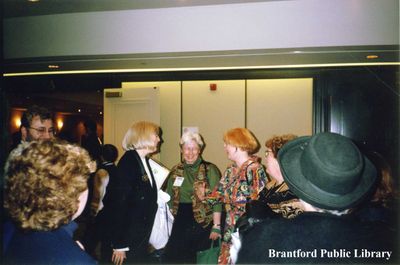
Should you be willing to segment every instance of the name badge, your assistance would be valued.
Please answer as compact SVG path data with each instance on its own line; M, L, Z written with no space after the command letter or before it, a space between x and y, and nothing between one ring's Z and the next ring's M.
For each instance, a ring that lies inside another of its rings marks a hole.
M181 187L184 180L184 178L182 177L176 177L174 182L173 185L173 186L177 187Z

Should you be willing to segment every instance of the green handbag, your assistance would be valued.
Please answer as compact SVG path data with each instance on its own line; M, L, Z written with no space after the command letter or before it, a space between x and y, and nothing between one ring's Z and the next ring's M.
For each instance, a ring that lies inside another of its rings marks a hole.
M210 248L205 250L199 251L197 253L197 264L218 264L218 257L220 252L221 246L221 238L219 238L217 247L216 245L215 247L214 245L217 240L212 240Z

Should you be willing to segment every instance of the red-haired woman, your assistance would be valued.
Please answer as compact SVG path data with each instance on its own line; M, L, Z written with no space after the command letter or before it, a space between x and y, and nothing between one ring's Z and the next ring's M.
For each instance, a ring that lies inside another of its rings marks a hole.
M224 143L224 148L228 158L234 163L229 165L226 170L217 187L211 192L199 187L198 192L199 198L203 198L211 203L218 202L223 202L225 206L226 214L225 224L222 243L221 250L218 260L219 264L230 264L230 254L231 240L237 220L245 213L246 201L257 199L261 190L265 187L267 178L264 168L260 162L260 158L254 155L259 147L258 141L248 129L242 128L234 128L226 132L223 137Z

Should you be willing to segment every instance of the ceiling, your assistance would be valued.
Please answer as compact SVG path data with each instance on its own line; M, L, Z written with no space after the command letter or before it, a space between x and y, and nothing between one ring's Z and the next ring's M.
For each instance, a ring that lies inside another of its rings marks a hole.
M225 70L317 67L344 65L354 66L360 63L374 65L399 62L399 46L387 46L333 47L322 47L287 49L247 50L207 52L152 53L85 56L77 56L5 60L3 66L5 77L9 74L24 75L30 74L35 75L90 73L111 73L185 71ZM34 0L3 0L3 14L5 18L48 15L53 14L84 12L96 12L118 10L180 7L188 6L234 4L254 2L283 1L284 0ZM376 55L376 58L368 59L368 55Z
M230 4L256 2L281 1L283 0L3 0L3 14L5 18L11 17L34 16L66 13L89 12L109 11L122 10L141 9L164 8L189 6L210 5Z
M221 51L213 52L197 52L163 53L87 56L43 58L37 58L27 61L23 59L19 60L6 60L3 66L5 76L64 74L88 74L153 72L182 71L227 70L245 69L250 70L259 69L327 67L346 66L375 65L399 65L399 46L393 45L386 46L336 47L316 47L258 50Z
M296 77L296 69L331 66L345 62L350 65L361 62L372 64L399 61L399 46L337 47L282 49L205 52L197 52L137 54L43 58L26 59L7 61L2 65L5 73L20 73L21 76L6 76L2 86L6 88L9 105L15 107L23 108L34 103L41 103L56 111L71 112L79 108L86 109L88 113L95 114L101 109L102 101L102 88L120 87L122 81L164 80L196 80L244 78L250 76L254 78L266 77L263 69L273 69L268 73L275 78L276 72L283 68L296 68L291 72ZM35 16L69 13L111 11L137 9L165 8L207 5L236 4L254 2L283 1L284 0L42 0L34 2L26 0L2 0L4 18ZM379 58L371 59L366 59L370 54L376 54ZM49 69L49 65L55 65L59 68ZM284 77L290 77L289 72L284 72ZM27 76L27 72L34 73ZM283 76L278 72L278 77Z
M388 62L399 62L399 46L364 46L360 47L328 47L285 49L251 50L207 52L197 52L108 55L22 59L3 62L3 73L17 73L13 76L5 76L1 85L0 90L5 89L7 100L3 100L2 111L7 107L24 108L33 104L39 104L47 107L57 112L72 114L78 109L83 109L86 115L101 118L103 95L101 91L105 88L117 88L121 86L121 82L156 80L160 81L183 80L202 80L227 79L300 77L303 73L301 68L310 68L310 70L341 65L346 62L348 66L360 63L374 65L384 64ZM69 13L110 11L140 9L167 8L206 5L237 4L254 2L289 1L294 0L40 0L35 2L27 0L2 0L3 18L38 16ZM377 58L367 59L370 54L379 56ZM395 87L398 87L399 76L397 74ZM285 68L294 68L289 71L280 71ZM263 69L271 69L267 74ZM58 66L50 69L49 65Z

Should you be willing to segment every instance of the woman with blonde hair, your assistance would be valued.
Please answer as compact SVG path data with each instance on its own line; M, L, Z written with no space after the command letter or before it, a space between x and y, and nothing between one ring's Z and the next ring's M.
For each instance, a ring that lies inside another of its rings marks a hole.
M225 171L223 176L218 184L212 192L203 187L199 187L197 193L199 198L207 200L211 204L218 202L224 203L226 212L226 216L221 251L218 260L218 264L230 264L230 248L232 244L231 240L237 220L246 212L246 204L249 200L253 200L257 199L261 190L265 187L267 178L264 168L260 162L260 158L254 155L259 148L258 141L248 129L244 128L234 128L226 132L223 137L224 143L224 148L228 158L234 164L229 165Z
M86 203L88 194L87 181L90 173L95 171L96 166L95 162L91 160L87 151L80 147L58 140L45 140L22 143L11 152L6 164L5 175L4 206L14 225L15 229L5 247L4 260L5 264L97 264L73 239L72 235L78 226L73 220L81 214Z
M149 240L157 209L157 186L149 162L149 155L157 152L160 140L159 135L160 130L159 126L151 122L145 121L140 121L134 123L128 130L125 135L122 144L125 151L117 166L117 172L118 182L115 187L113 196L113 200L115 205L111 206L114 211L114 222L112 241L113 248L112 261L116 264L121 265L126 258L128 263L139 263L143 264L147 263Z

